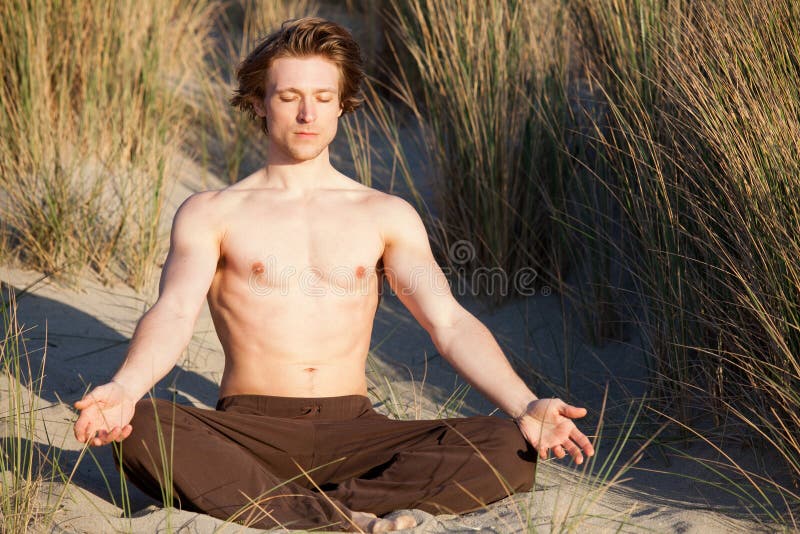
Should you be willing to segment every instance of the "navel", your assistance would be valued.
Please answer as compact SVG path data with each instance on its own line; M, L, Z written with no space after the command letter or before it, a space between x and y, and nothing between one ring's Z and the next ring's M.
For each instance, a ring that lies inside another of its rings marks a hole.
M312 373L318 369L311 367L307 368L304 369L304 370L310 373Z

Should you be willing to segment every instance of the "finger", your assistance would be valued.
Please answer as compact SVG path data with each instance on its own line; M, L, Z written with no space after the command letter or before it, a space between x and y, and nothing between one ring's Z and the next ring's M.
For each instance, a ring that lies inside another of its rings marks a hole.
M563 445L563 447L570 455L574 459L575 463L579 465L583 463L584 459L583 455L579 446L573 441L568 439Z
M100 445L107 443L107 439L108 433L107 431L101 429L96 432L95 437L95 444L99 444L97 442L98 440Z
M105 438L109 433L103 429L99 429L93 434L91 442L92 446L101 446L106 444L107 442Z
M76 421L73 428L74 434L76 439L81 442L86 442L86 431L87 419L81 415Z
M557 458L562 459L566 456L565 448L561 445L557 445L552 449L554 454Z
M124 427L115 427L110 434L111 441L117 441L117 442L121 441L123 434Z
M82 410L96 403L95 397L87 396L75 402L73 405L76 409Z
M99 413L100 417L95 420L94 430L95 428L94 436L100 438L103 443L113 427L106 418L104 413Z
M99 400L103 399L108 396L105 393L103 386L99 386L84 394L83 398L76 402L86 403L90 404Z
M570 437L583 451L589 457L593 456L595 452L592 444L588 438L581 432L576 428L570 433Z
M548 458L548 449L543 447L542 447L538 449L538 451L540 459L545 460Z
M561 410L561 414L567 417L572 418L582 418L587 414L587 410L584 408L565 404Z
M82 441L86 442L93 438L95 434L93 422L90 418L86 423L84 428Z
M118 441L121 441L129 437L132 432L132 425L129 424L129 425L124 426L122 430L119 438Z
M120 427L116 426L111 431L106 433L103 437L103 441L106 443L110 443L112 441L117 441L121 432Z
M74 406L78 409L82 411L94 407L101 409L108 408L110 405L107 398L100 397L88 396L74 403Z

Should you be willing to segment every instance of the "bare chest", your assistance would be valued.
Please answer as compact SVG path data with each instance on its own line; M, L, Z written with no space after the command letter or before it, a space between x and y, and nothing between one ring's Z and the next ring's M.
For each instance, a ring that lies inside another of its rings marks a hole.
M246 282L250 290L259 293L281 290L284 294L302 292L310 296L362 294L372 286L377 275L377 264L383 254L383 244L378 223L367 208L355 203L294 203L243 209L229 217L221 245L220 269L226 278Z

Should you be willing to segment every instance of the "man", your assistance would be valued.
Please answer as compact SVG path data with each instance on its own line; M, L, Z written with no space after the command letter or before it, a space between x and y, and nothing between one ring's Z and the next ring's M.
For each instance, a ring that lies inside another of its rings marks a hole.
M97 387L74 405L82 411L75 425L76 439L96 445L122 441L117 457L128 478L155 498L178 501L182 507L262 527L392 530L414 526L413 516L401 515L392 520L375 517L403 507L462 513L532 486L536 454L571 455L578 464L594 453L590 442L571 422L586 412L556 399L538 399L514 372L488 329L455 301L432 254L423 223L410 203L364 186L337 172L330 164L328 147L336 134L339 115L357 108L362 74L359 48L347 31L334 23L311 17L288 22L266 39L242 62L238 72L239 89L231 102L259 119L270 140L266 167L224 190L197 193L186 200L174 216L169 253L163 269L158 300L138 323L123 364L108 384ZM366 396L365 365L378 298L377 268L381 263L390 287L431 336L438 350L463 377L514 419L483 417L429 421L394 421L374 412ZM174 365L188 342L205 297L227 358L216 412L142 398Z

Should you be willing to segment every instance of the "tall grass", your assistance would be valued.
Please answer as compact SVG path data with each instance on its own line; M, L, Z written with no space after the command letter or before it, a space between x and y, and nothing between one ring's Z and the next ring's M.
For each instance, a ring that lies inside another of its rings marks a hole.
M799 73L800 11L795 3L726 1L697 4L643 0L612 1L574 0L571 4L603 112L596 118L590 144L598 155L593 164L599 181L612 193L625 230L623 242L598 227L592 235L622 260L641 308L633 320L640 325L653 355L653 384L668 410L686 424L694 424L696 415L706 415L718 423L731 419L738 422L734 437L760 436L783 455L785 469L800 477L800 445L795 436L800 425L799 366L800 330L800 264L796 234L800 209L796 197L800 164L800 94L796 82Z
M413 0L409 2L394 2L389 26L395 29L399 53L410 56L410 62L398 61L391 79L394 92L419 121L433 158L433 185L444 247L463 239L471 243L476 253L463 269L503 269L510 277L521 268L536 267L543 275L556 271L550 252L553 225L540 197L557 184L562 157L559 140L553 134L552 120L566 112L564 88L568 49L564 34L564 13L558 3L540 2L494 1L479 3L463 0ZM497 303L509 295L477 287ZM409 80L419 80L419 87L412 86Z
M3 526L3 532L13 533L26 531L32 523L49 515L53 510L43 504L40 498L46 476L43 472L43 466L47 463L48 453L41 450L35 440L39 423L38 402L43 380L44 356L39 370L33 368L24 341L25 331L17 320L15 295L10 289L7 296L0 296L0 310L4 332L0 347L0 362L5 381L3 394L5 410L0 415L2 433L0 439L2 446L0 453L0 522Z
M798 305L797 205L791 193L797 187L798 143L798 8L792 3L725 1L697 4L651 0L570 0L556 7L510 1L481 4L419 0L393 4L391 23L398 44L389 90L418 120L430 152L440 217L432 238L444 245L466 238L479 249L470 268L503 266L507 273L533 264L579 307L586 331L594 342L624 336L624 323L631 322L641 332L651 367L651 398L684 424L696 425L698 415L744 443L757 434L782 452L787 470L799 475L797 380ZM395 133L398 121L386 112L374 123L390 143L395 162L409 162ZM578 63L571 64L565 28L575 29ZM351 145L355 155L368 153L369 139L362 132ZM381 115L375 105L368 107L372 118ZM578 274L568 283L561 275L571 272Z
M88 265L104 278L118 277L138 288L149 278L155 257L159 252L159 221L165 196L175 173L174 160L191 113L183 93L190 78L202 75L206 51L210 2L198 0L158 0L107 2L51 1L13 1L0 3L0 61L5 67L0 95L0 211L11 236L4 236L27 266L67 278Z
M796 82L800 74L800 7L795 2L749 2L702 5L681 21L686 27L686 41L665 50L667 72L676 97L676 124L686 124L687 133L680 138L690 141L680 158L685 166L702 161L689 175L698 175L691 200L698 233L692 236L710 259L706 271L687 281L688 289L701 305L695 310L705 337L694 343L704 383L711 384L714 398L778 450L795 477L800 478L800 351L800 246L796 230L800 224L800 201L796 194L800 185L800 93ZM681 52L682 63L672 55Z
M659 47L671 39L670 31L676 28L663 2L644 0L603 3L590 0L574 0L570 6L579 33L588 77L599 102L585 112L591 126L584 140L594 158L585 158L584 164L599 187L615 200L605 206L603 215L623 227L616 236L605 224L589 224L583 228L602 249L601 258L620 258L621 267L631 279L630 288L641 305L637 315L644 327L646 349L653 355L651 374L657 389L656 397L676 399L677 410L684 410L692 372L689 366L689 340L696 325L686 314L698 308L682 286L694 264L685 261L688 237L694 226L684 209L683 185L668 147L671 133L665 130L663 116L667 105ZM584 210L593 212L593 206L585 205Z

